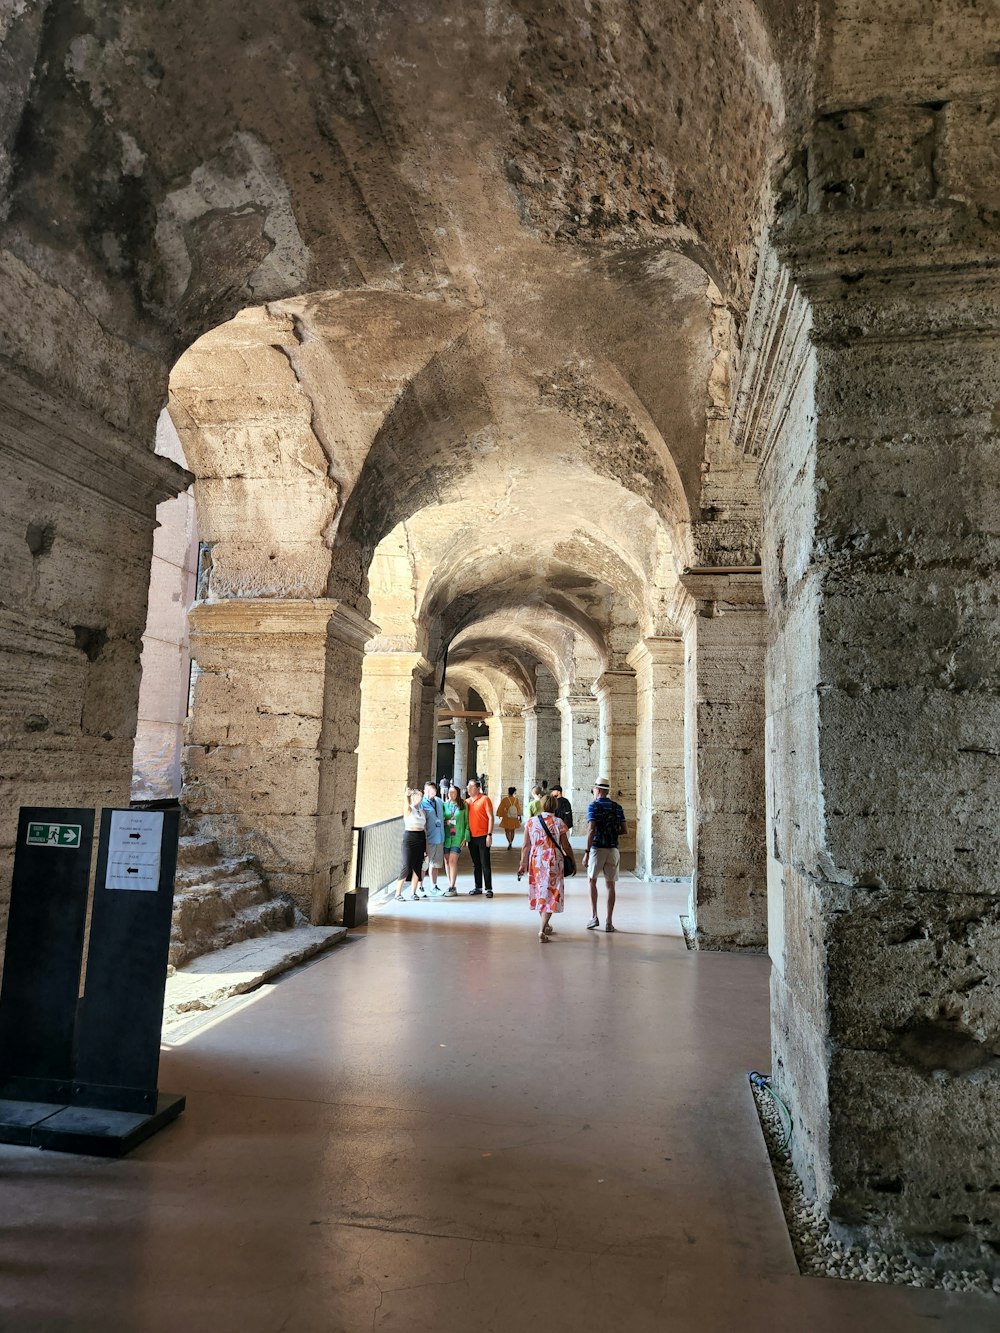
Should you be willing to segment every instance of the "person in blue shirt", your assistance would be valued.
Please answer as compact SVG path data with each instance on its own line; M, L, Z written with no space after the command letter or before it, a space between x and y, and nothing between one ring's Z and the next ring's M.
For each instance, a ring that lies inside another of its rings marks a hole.
M431 895L440 896L438 885L438 875L444 868L444 802L439 799L437 785L432 779L424 784L424 796L420 807L426 818L426 860L431 882ZM420 894L425 897L423 882L421 877Z
M586 850L592 917L586 929L597 929L600 923L597 913L598 899L597 878L603 871L607 892L606 932L613 933L615 929L612 919L616 900L616 882L620 861L619 838L628 832L623 807L609 798L610 784L606 778L600 778L593 788L594 800L588 805Z

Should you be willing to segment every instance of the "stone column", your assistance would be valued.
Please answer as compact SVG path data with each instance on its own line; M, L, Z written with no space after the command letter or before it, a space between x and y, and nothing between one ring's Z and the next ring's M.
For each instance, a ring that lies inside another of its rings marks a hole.
M537 741L535 777L539 780L544 779L550 787L561 780L565 782L562 764L562 719L559 709L555 704L545 705L535 704Z
M503 715L502 722L502 739L499 762L493 744L494 730L491 722L490 745L491 796L496 807L509 786L519 787L523 779L524 765L524 740L525 722L521 713ZM494 775L497 784L494 788Z
M688 717L694 740L693 802L694 856L690 915L698 948L732 950L766 948L767 918L764 756L764 657L767 631L759 569L742 572L695 569L681 580L695 600L693 668L693 716Z
M0 639L4 652L0 692L0 917L5 917L19 806L128 806L140 681L140 646L146 619L156 505L188 486L191 474L149 449L152 436L125 434L79 403L62 400L15 376L6 359L0 373L0 464L3 494L0 528ZM111 400L121 386L102 372L96 379ZM78 370L83 360L69 358Z
M437 773L437 750L438 714L445 701L437 688L434 670L430 669L421 684L419 707L419 723L416 750L416 776L418 785L422 785L427 779L432 778L436 781L441 775Z
M194 600L198 549L193 492L189 490L157 506L146 624L142 642L142 669L132 773L132 796L133 800L176 799L181 791L181 761L188 702L190 668L187 611ZM167 413L162 412L157 431L156 451L184 467L186 460Z
M475 741L475 757L474 769L477 775L490 773L490 749L489 736L485 737L477 737Z
M422 784L426 777L427 764L421 752L423 721L426 711L426 678L431 666L421 654L413 652L367 652L364 657L361 687L360 741L358 749L357 797L354 822L362 824L392 817L401 812L405 788ZM431 710L434 695L431 687Z
M531 790L537 779L537 715L532 705L522 710L522 716L524 723L524 736L523 745L524 757L520 791L522 808L526 810Z
M453 718L451 724L455 737L454 764L454 771L453 775L455 783L463 792L468 778L469 740L469 730L467 721L463 718Z
M636 871L642 878L681 877L691 874L692 860L688 836L685 772L685 722L684 643L680 638L652 637L640 641L628 656L628 663L635 669L637 694L637 818Z
M192 653L196 666L185 756L185 804L219 840L225 850L255 852L274 892L287 891L313 923L332 921L342 899L352 854L362 666L365 643L376 629L352 607L332 600L236 599L195 605L190 617Z
M575 826L583 829L587 807L592 797L592 787L598 776L597 769L599 742L599 702L592 692L564 689L559 694L558 704L562 719L562 766L561 779L565 794L573 806Z
M996 568L1000 555L1000 454L996 437L1000 394L1000 257L987 221L952 200L976 196L978 168L960 177L970 103L831 117L816 132L844 212L804 215L780 237L785 269L774 263L758 282L758 309L770 308L757 366L781 359L790 370L746 424L762 454L765 589L771 622L766 684L774 1075L795 1116L794 1164L839 1231L960 1267L997 1266L1000 1213L997 1107L1000 1102L1000 995L994 982L1000 937L996 832L1000 819L1000 708ZM855 123L867 124L867 151L850 154ZM810 205L825 198L823 174L811 184Z
M629 833L622 846L634 845L636 833L637 752L637 694L635 673L631 670L609 670L598 679L597 686L601 712L600 750L599 769L611 781L611 796L623 807L629 828ZM580 813L581 826L586 812L585 806Z
M499 714L495 714L487 719L488 733L487 767L488 789L495 806L498 802L503 776L505 729L506 719Z

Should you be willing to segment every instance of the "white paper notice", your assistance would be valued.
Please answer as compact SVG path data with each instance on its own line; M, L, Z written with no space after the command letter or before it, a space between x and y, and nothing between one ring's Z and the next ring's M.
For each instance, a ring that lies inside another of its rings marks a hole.
M111 815L105 888L117 890L132 890L156 892L158 888L163 820L163 812L114 810Z

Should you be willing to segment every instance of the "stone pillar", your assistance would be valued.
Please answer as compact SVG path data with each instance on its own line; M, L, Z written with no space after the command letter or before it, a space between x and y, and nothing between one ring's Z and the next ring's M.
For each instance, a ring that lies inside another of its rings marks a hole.
M181 791L183 736L187 713L190 671L187 612L195 598L198 547L193 492L189 490L157 506L146 624L142 642L142 669L132 773L132 796L133 800L176 799ZM183 450L166 412L162 413L157 430L156 451L184 467Z
M401 812L406 788L425 781L427 765L421 752L422 726L426 708L425 679L431 667L421 654L412 652L367 652L364 656L361 687L360 743L358 749L357 795L354 822L364 824L392 817ZM433 717L433 692L431 688L431 708Z
M540 666L535 670L536 692L534 708L537 734L535 770L532 785L537 781L545 780L550 788L564 778L562 767L562 719L557 703L559 689L554 678L548 670Z
M631 670L611 670L604 673L597 682L598 696L601 708L600 757L598 765L601 774L610 778L612 798L623 806L630 833L622 846L634 845L636 833L637 751L637 694L635 673ZM581 826L586 812L585 806L580 812Z
M545 706L535 704L537 738L535 778L540 781L544 779L550 788L561 780L565 782L562 764L562 718L558 707L553 704Z
M685 720L684 644L680 638L652 637L640 641L628 656L628 663L635 669L637 694L637 818L636 871L642 878L681 877L691 874L692 860L688 837L685 772Z
M156 505L188 486L191 474L149 449L152 437L126 435L80 404L59 399L13 374L6 359L0 373L0 464L3 492L0 532L0 640L4 653L0 684L0 917L5 917L19 806L128 806L140 679L140 646L146 619ZM112 398L120 386L102 372L96 379Z
M573 806L575 826L580 830L584 827L587 807L592 797L592 787L598 776L599 725L600 705L593 693L567 689L560 691L558 704L562 719L562 766L561 779L565 795Z
M342 899L352 854L362 667L365 643L376 629L352 607L332 600L243 599L195 605L190 616L192 656L196 664L185 758L185 804L228 850L255 852L274 892L286 891L314 924L332 921Z
M416 770L414 775L419 786L429 779L437 780L441 775L437 773L437 752L438 712L444 705L444 700L437 688L434 670L430 669L421 683L419 705L419 720L416 750Z
M495 714L487 719L488 733L487 766L488 790L495 806L499 800L503 775L503 754L505 738L505 725L507 720L499 714Z
M767 628L759 570L716 572L700 569L686 574L681 582L695 599L693 670L693 717L688 717L694 739L693 805L694 869L691 898L691 919L698 948L763 950L767 942L767 890L764 763L764 658Z
M978 171L956 182L972 105L948 104L828 118L817 133L844 212L803 215L780 238L784 269L775 264L758 279L758 310L769 310L756 364L784 363L786 386L750 398L762 460L765 586L771 625L766 684L774 1075L796 1118L795 1165L840 1232L959 1267L998 1267L1000 1150L996 1129L1000 1090L1000 993L994 983L1000 939L996 830L1000 819L1000 707L996 597L1000 463L997 434L1000 387L1000 257L984 216L950 201L976 195ZM867 151L850 154L856 123L867 125ZM809 203L827 198L821 173Z
M468 772L469 746L469 730L467 721L463 718L453 718L451 724L455 737L454 762L454 771L453 775L455 783L463 792L469 776Z
M522 716L524 723L524 732L523 749L524 753L521 783L519 789L523 808L526 812L531 790L537 779L537 715L533 706L529 706L522 710Z
M503 755L500 760L499 781L492 793L494 806L506 794L508 786L515 786L524 805L524 793L521 789L524 779L524 715L520 713L504 713L504 734ZM492 728L489 737L489 767L492 773L497 764L493 758L493 736Z
M474 768L476 774L488 774L490 770L490 748L489 737L477 737L475 741L475 761Z

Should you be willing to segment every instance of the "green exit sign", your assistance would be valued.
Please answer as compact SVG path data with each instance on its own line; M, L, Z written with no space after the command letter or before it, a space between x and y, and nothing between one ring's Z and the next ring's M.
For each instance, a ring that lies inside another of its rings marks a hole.
M74 824L29 823L25 842L30 846L42 846L66 848L79 848L81 844L81 826Z

